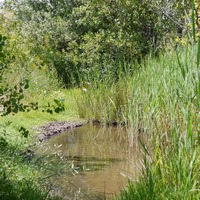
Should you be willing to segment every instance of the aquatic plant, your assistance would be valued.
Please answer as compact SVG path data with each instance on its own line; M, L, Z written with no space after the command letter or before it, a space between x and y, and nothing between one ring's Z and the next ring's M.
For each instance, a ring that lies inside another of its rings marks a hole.
M133 133L138 134L144 134L151 142L146 145L145 165L143 175L139 181L135 183L130 182L128 191L122 192L121 199L165 199L169 196L169 199L198 199L199 195L199 179L198 166L200 158L197 153L199 149L199 134L200 108L200 73L199 69L200 47L200 39L198 44L192 45L188 44L184 47L179 47L175 50L169 52L165 52L155 58L150 55L143 61L139 64L132 63L132 66L123 65L123 69L120 73L118 80L112 80L112 74L104 77L98 75L98 73L93 73L94 76L86 79L91 83L86 92L82 93L81 99L78 103L80 116L89 119L94 119L104 123L108 123L112 121L116 121L120 124L125 124L132 127ZM150 156L146 156L148 152Z

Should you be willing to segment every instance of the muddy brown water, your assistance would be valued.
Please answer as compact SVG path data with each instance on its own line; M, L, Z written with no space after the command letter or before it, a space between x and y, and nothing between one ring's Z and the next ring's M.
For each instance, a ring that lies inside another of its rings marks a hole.
M58 187L56 193L60 195L65 199L109 199L114 195L118 195L121 189L126 188L129 179L134 181L137 180L141 170L141 164L142 156L139 143L137 137L133 135L131 131L120 127L110 127L86 125L82 127L76 128L61 134L41 143L39 153L42 154L56 154L61 156L68 163L64 166L70 171L59 176L54 181Z

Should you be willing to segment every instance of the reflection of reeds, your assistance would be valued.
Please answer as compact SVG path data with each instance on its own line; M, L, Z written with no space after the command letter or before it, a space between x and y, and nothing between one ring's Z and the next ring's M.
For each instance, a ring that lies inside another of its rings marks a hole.
M83 190L90 186L91 194L94 192L97 197L99 192L102 193L108 198L108 196L117 192L118 188L123 187L127 185L126 178L136 179L138 176L138 166L136 163L139 156L139 152L137 148L135 137L128 132L127 128L122 127L96 126L88 125L75 129L52 138L42 143L39 149L36 153L46 154L44 155L40 155L41 160L41 164L48 162L48 165L57 167L55 170L57 176L52 178L57 180L53 182L62 186L66 192L70 180L73 180L73 184ZM129 145L129 140L131 137L133 141ZM104 189L102 183L104 181L105 187ZM61 185L59 181L63 182ZM97 191L94 189L98 187Z

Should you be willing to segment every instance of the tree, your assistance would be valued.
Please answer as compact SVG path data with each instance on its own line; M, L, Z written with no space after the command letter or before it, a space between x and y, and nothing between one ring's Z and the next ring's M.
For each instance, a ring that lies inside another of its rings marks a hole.
M5 115L6 115L13 112L13 113L17 113L19 111L23 111L28 107L21 103L21 101L24 97L23 93L24 89L27 89L29 85L28 84L29 81L26 79L23 81L18 84L20 85L16 85L12 88L11 88L7 85L3 84L4 81L3 76L4 73L8 68L9 61L11 57L8 52L4 49L5 47L6 42L8 41L7 37L0 35L0 100L1 112L0 114Z
M94 66L103 73L109 70L116 70L116 62L123 61L138 60L150 52L157 54L170 40L174 40L177 36L181 38L188 33L188 17L190 19L191 1L185 0L184 2L176 0L171 1L163 0L158 1L154 0L121 0L117 1L113 0L89 0L85 1L79 0L60 0L56 1L46 0L30 0L20 1L12 0L8 5L17 18L18 27L21 33L28 41L34 43L32 52L37 54L48 66L53 67L57 70L58 77L68 86L79 83L80 74L83 76L88 74Z

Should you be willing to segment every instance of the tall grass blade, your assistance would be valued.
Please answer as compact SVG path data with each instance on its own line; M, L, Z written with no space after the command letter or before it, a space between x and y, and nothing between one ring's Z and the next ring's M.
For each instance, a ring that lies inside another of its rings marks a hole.
M192 0L192 31L194 43L196 42L196 38L195 29L195 12L194 14L195 10L195 5L194 0Z
M184 67L181 63L179 57L177 50L176 53L179 69L180 68L182 76L185 80L186 77L186 72Z
M199 68L200 60L200 36L198 40L198 44L197 57L197 68Z

